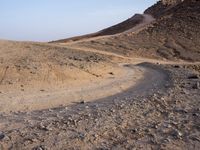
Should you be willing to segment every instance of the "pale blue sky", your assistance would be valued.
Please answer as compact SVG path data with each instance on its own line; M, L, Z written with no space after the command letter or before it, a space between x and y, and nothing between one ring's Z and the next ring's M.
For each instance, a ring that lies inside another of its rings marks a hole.
M127 19L136 13L141 13L148 7L155 3L158 0L0 0L0 39L18 40L22 40L43 41L48 41L65 38L73 36L80 35L97 31L123 21Z

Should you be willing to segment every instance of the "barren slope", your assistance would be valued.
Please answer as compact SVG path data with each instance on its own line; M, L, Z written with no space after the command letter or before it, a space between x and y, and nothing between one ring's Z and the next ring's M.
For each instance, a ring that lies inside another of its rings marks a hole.
M109 27L100 31L99 32L86 35L74 37L66 39L59 40L57 41L53 41L54 44L54 42L57 43L63 43L73 41L77 41L90 38L97 37L101 36L112 35L116 34L121 33L132 28L136 26L142 22L144 18L144 16L140 14L137 14L132 17L126 20L121 23L115 25L111 27Z
M200 1L192 1L184 1L184 2L174 6L164 6L168 8L163 10L166 10L157 16L155 14L159 9L154 6L145 12L154 15L157 19L152 23L148 26L142 30L136 32L132 32L118 35L110 37L106 37L80 43L77 45L85 47L94 48L100 50L114 52L127 56L138 57L143 57L164 59L177 60L181 59L184 60L195 61L199 61L200 55L200 19ZM156 6L160 5L159 2Z
M117 65L112 62L112 58L117 56L101 54L90 51L82 51L77 49L73 49L55 45L46 43L22 42L4 41L0 41L0 106L1 112L4 111L31 110L54 107L61 105L71 104L71 102L80 101L84 98L88 99L94 99L94 95L88 96L90 89L97 91L95 96L104 97L121 90L118 88L108 88L107 93L100 94L102 92L97 93L99 88L103 88L116 81L120 78L128 81L130 78L125 79L126 77L124 68ZM124 85L126 89L129 86L126 81ZM83 94L84 90L89 92Z

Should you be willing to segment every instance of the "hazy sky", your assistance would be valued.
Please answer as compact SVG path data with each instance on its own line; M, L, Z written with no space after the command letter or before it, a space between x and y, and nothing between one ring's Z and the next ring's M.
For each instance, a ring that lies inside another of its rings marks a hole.
M21 40L46 41L65 38L72 36L84 34L97 31L123 21L127 19L136 13L141 13L148 7L156 2L158 0L0 0L0 39Z

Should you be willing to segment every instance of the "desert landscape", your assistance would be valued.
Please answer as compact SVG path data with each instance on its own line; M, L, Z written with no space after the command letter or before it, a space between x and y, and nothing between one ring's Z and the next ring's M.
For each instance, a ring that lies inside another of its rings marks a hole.
M95 33L47 42L23 42L0 40L0 150L91 150L121 150L125 149L132 150L148 149L177 150L200 150L200 144L200 0L161 0L149 8L142 14L137 14L123 22Z

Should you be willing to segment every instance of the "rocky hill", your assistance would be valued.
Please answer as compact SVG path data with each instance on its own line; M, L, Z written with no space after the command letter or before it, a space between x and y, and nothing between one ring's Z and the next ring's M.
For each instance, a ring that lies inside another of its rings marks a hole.
M173 5L183 2L185 0L161 0L164 5Z
M79 46L92 47L101 50L116 52L121 54L130 56L135 57L135 56L139 57L158 58L162 59L179 60L200 61L200 1L196 0L186 0L177 4L173 5L168 5L160 1L156 4L145 11L145 14L149 14L155 17L157 21L155 21L145 28L139 32L135 33L135 32L113 37L104 38L92 41L92 43L86 42L79 43Z
M146 10L145 11L144 13L146 14L150 14L156 18L158 18L160 16L164 15L164 13L168 11L170 9L183 2L185 1L183 0L160 0L162 1L158 1L157 3Z

